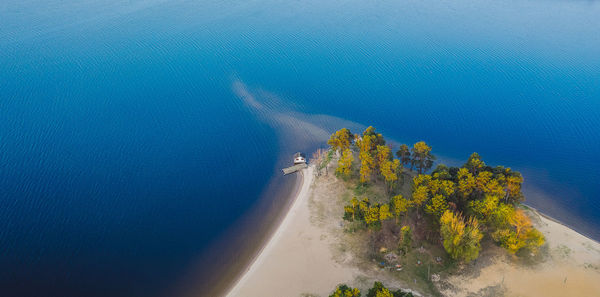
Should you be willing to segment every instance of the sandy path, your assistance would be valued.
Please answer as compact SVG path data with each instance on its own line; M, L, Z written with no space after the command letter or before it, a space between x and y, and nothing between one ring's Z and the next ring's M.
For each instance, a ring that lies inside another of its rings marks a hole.
M341 266L334 261L326 231L312 224L310 218L309 199L312 191L311 187L314 177L312 166L303 171L303 183L297 197L280 225L257 258L232 289L227 296L261 297L276 296L300 296L304 294L312 294L326 296L341 282L351 282L356 274L356 270Z

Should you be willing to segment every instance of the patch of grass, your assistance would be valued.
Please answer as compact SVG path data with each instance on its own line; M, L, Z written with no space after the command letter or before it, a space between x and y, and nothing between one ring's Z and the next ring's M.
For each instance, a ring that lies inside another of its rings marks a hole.
M349 202L351 200L350 193L348 192L344 192L343 194L342 192L341 198L343 202Z
M555 248L555 251L558 256L564 259L568 258L571 255L572 251L569 247L566 246L561 244Z
M517 258L515 260L518 264L529 266L534 266L539 264L545 262L547 258L550 254L549 248L547 244L542 245L538 251L534 253L527 249L522 249L516 253ZM571 251L568 247L564 246L566 250L561 249L558 253L560 258L565 258L569 256Z
M469 294L467 297L491 297L504 296L506 291L502 284L499 284L494 286L490 286L480 289L478 292Z
M369 189L371 186L370 184L358 183L357 183L355 187L353 192L355 196L364 196L368 193Z

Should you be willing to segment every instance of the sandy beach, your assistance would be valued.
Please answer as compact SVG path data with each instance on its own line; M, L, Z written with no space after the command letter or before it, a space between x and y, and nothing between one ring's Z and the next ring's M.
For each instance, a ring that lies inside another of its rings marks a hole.
M345 186L332 175L316 177L312 166L302 171L303 181L295 199L281 223L256 258L226 296L262 297L275 296L328 296L337 284L343 283L363 288L371 285L373 280L380 280L392 287L410 289L410 284L405 284L385 273L370 269L358 269L351 252L339 250L344 236L339 225L342 211L338 204ZM547 242L542 257L531 263L526 263L508 254L499 247L493 246L484 251L474 265L467 266L458 274L444 278L438 283L442 296L597 296L600 291L600 244L551 219L545 217L534 210L529 211L535 225L546 237ZM420 292L414 292L418 297Z
M586 237L552 219L532 210L530 214L535 226L546 236L546 245L543 251L544 259L530 263L524 263L516 260L499 249L487 251L480 256L482 260L473 267L466 269L463 274L451 277L446 280L453 288L442 292L447 296L481 296L494 291L501 292L503 296L542 296L546 297L583 296L600 296L600 243Z
M325 236L325 231L311 222L311 213L309 208L312 184L314 179L313 166L303 170L303 181L302 186L287 214L277 229L253 263L247 270L226 296L264 297L269 296L299 296L303 294L323 294L328 293L340 282L350 282L358 272L357 270L341 265L335 261L330 247L331 241Z

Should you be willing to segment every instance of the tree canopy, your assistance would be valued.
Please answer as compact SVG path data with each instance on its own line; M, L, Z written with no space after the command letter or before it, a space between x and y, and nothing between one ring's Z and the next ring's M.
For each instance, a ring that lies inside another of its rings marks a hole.
M460 214L455 214L447 209L440 218L440 233L442 237L444 248L453 259L469 262L477 258L479 254L480 246L480 241L483 237L479 229L478 221L472 217L465 222L463 218Z
M411 150L412 160L412 165L418 169L418 173L422 173L427 170L431 168L435 159L435 156L431 154L432 148L425 143L423 140L414 144Z
M394 217L396 224L386 224L385 227L394 226L399 227L401 223L408 223L415 228L417 237L431 239L430 234L439 232L444 250L453 258L462 261L469 262L478 257L481 239L486 235L512 254L525 250L535 253L544 242L544 236L533 227L530 220L518 204L525 199L521 191L524 180L520 173L503 166L491 167L484 162L479 154L473 152L461 167L449 167L441 163L427 175L435 160L431 147L423 141L416 142L412 147L402 144L393 156L391 146L387 145L383 136L370 126L359 136L355 136L347 129L342 129L334 133L328 142L333 149L341 151L336 175L350 179L357 170L361 189L384 182L388 187L383 201L380 193L372 197L374 202L365 197L360 200L355 197L351 199L349 204L344 206L344 219L353 222L360 222L359 226L380 230L383 222ZM404 184L403 165L409 165L413 168L412 191L406 194L406 188L395 186ZM404 226L392 232L401 238L397 248L405 252L404 238L412 233L409 226ZM416 212L416 220L421 219L421 213L425 214L428 223L423 225L426 230L422 230L419 223L411 222L413 211ZM352 169L357 154L360 168ZM388 294L383 289L378 294Z
M331 135L331 136L327 143L332 149L336 150L343 151L349 148L353 140L354 136L350 131L350 130L346 128L342 128Z
M341 157L338 162L338 166L336 170L336 173L340 174L345 177L350 177L350 176L352 172L352 164L354 160L354 157L352 151L348 148L343 151L343 152Z

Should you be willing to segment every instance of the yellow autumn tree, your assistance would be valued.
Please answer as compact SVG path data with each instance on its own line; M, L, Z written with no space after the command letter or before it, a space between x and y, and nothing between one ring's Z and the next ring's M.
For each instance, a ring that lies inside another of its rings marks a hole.
M492 180L492 173L488 171L482 171L476 176L475 180L476 184L475 185L476 190L480 193L484 193L486 189L486 185Z
M378 205L372 205L374 206L369 206L369 207L365 213L365 222L368 226L372 226L379 222L380 220L380 210Z
M354 158L352 151L349 149L345 149L342 154L341 158L338 162L338 168L336 169L336 173L338 173L345 177L349 177L350 176L352 171L351 169Z
M412 198L412 202L411 203L416 207L417 211L417 215L419 215L419 210L422 206L428 199L428 188L425 186L418 186L413 192Z
M480 241L483 236L480 231L477 220L475 218L471 218L465 222L463 218L460 214L455 214L447 209L440 218L440 231L443 241L443 245L445 249L452 258L461 261L470 262L478 257L480 249Z
M375 297L394 297L392 293L387 288L383 288L379 291L377 291Z
M437 194L442 195L447 198L448 197L454 194L455 190L455 185L452 181L448 180L431 179L431 181L429 181L427 185L431 195L435 195Z
M359 158L361 162L361 166L359 171L360 177L360 182L363 183L369 182L373 173L374 163L375 165L374 160L370 153L366 151L360 151L359 156Z
M357 288L351 288L344 284L340 284L336 289L329 297L357 297L361 296L360 290Z
M400 194L399 195L393 196L391 200L392 204L392 208L396 218L396 224L397 224L401 215L407 212L409 207L410 207L410 201L405 198Z
M472 193L475 188L476 184L474 176L470 173L468 169L464 168L460 168L458 171L457 175L458 181L458 191L461 195L463 199L467 197Z
M418 169L418 173L420 174L427 170L431 168L435 159L435 158L431 153L432 148L425 143L423 140L414 144L411 153L412 158L411 161L412 165Z
M394 161L387 160L383 162L380 166L380 171L383 176L385 181L388 185L389 186L389 190L393 190L392 189L395 183L399 178L402 169L400 165L400 161L397 159L392 160Z
M379 219L381 222L388 219L393 217L392 213L390 211L390 207L388 204L384 204L380 206L379 211Z
M334 150L336 150L343 151L349 148L353 140L354 136L350 131L350 130L346 128L342 128L331 135L330 138L327 143Z
M520 173L516 172L512 172L512 174L506 178L506 190L507 194L506 198L507 202L517 202L523 199L521 191L521 186L524 180Z
M485 164L481 159L479 155L475 152L470 155L470 156L466 163L465 163L463 167L469 170L474 176L478 173L480 169L484 168L486 166Z
M382 145L377 145L376 150L377 158L377 162L378 166L381 166L384 162L389 161L392 159L391 150L388 146Z
M538 230L533 227L529 218L524 212L523 210L518 209L511 212L507 215L507 219L509 226L508 228L501 228L492 234L492 238L501 244L509 253L514 254L520 250L525 248L534 253L538 250L540 246L544 244L545 240L544 236Z
M488 195L490 194L484 196L484 199L471 201L469 202L469 206L471 210L478 218L484 222L487 222L491 218L494 211L497 210L500 196L496 195Z
M449 207L445 197L443 195L437 194L436 193L426 205L425 207L425 211L429 214L433 215L436 218L438 218L442 216L442 215Z
M376 136L367 134L368 135L363 135L361 139L357 143L359 150L359 157L361 165L359 172L360 174L360 182L365 183L370 181L376 167L376 160L373 155L376 147Z

